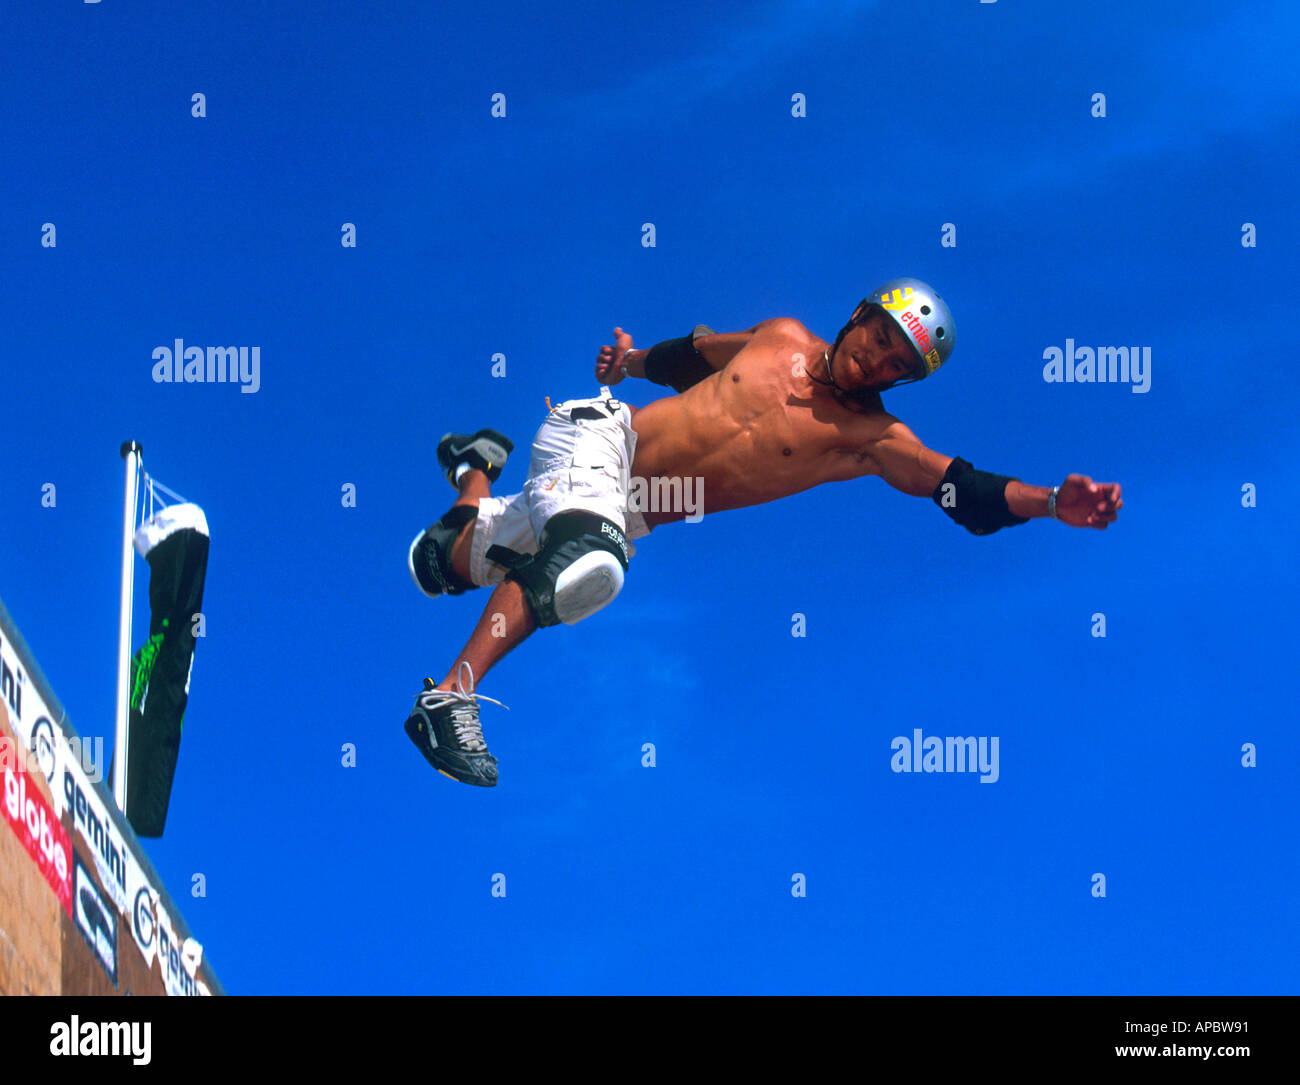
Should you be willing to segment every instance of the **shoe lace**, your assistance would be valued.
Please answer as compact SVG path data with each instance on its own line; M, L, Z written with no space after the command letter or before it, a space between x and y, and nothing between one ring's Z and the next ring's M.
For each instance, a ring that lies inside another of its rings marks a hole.
M473 752L485 751L487 746L482 734L478 711L477 701L486 701L510 710L499 701L474 692L474 678L472 668L468 661L462 660L457 669L455 689L449 691L431 690L420 695L420 703L427 709L433 709L452 701L458 702L450 710L451 720L459 743L465 748ZM462 669L469 674L469 689L467 692L462 675Z

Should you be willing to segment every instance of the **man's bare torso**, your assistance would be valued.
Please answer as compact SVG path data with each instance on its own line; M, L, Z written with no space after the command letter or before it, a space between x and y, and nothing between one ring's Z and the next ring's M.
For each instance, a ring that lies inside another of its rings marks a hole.
M827 482L847 480L871 473L870 457L864 452L892 420L875 397L874 408L861 413L836 402L803 372L800 360L811 366L828 346L795 320L771 321L721 370L681 394L661 399L635 412L632 423L638 437L632 475L647 478L703 478L703 512L707 514L776 500ZM645 512L648 527L684 518L684 510Z

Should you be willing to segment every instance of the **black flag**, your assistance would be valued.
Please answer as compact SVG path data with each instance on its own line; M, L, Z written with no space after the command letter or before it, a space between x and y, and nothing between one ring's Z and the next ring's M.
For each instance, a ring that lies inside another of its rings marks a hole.
M126 815L139 837L158 837L163 834L177 762L195 644L194 620L201 611L209 545L207 521L200 506L186 503L168 506L143 523L133 538L137 550L150 565L150 636L131 661L130 718Z

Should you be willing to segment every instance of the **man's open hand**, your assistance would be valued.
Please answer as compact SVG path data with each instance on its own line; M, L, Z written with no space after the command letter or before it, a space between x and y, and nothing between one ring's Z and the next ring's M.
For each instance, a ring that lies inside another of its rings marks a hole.
M1059 487L1056 503L1056 514L1061 521L1072 526L1094 528L1103 530L1116 520L1119 510L1123 505L1120 485L1116 483L1096 483L1086 476L1071 473Z
M596 359L595 375L598 382L603 385L615 385L624 378L623 356L634 347L631 335L616 326L613 330L616 344L602 346Z

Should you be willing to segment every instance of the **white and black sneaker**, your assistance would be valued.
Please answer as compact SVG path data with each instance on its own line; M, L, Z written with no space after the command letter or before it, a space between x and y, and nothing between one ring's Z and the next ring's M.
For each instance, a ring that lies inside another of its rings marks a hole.
M485 472L491 482L496 482L514 445L507 437L495 430L482 429L471 435L449 433L443 436L437 447L438 461L453 488L458 488L455 475L461 464Z
M480 725L478 699L500 705L499 701L473 693L473 674L467 661L460 665L470 671L470 691L466 692L458 669L456 689L448 691L437 690L432 678L425 678L425 689L417 696L415 706L405 725L406 732L425 758L436 770L454 780L475 786L492 787L498 783L497 760L488 750Z

